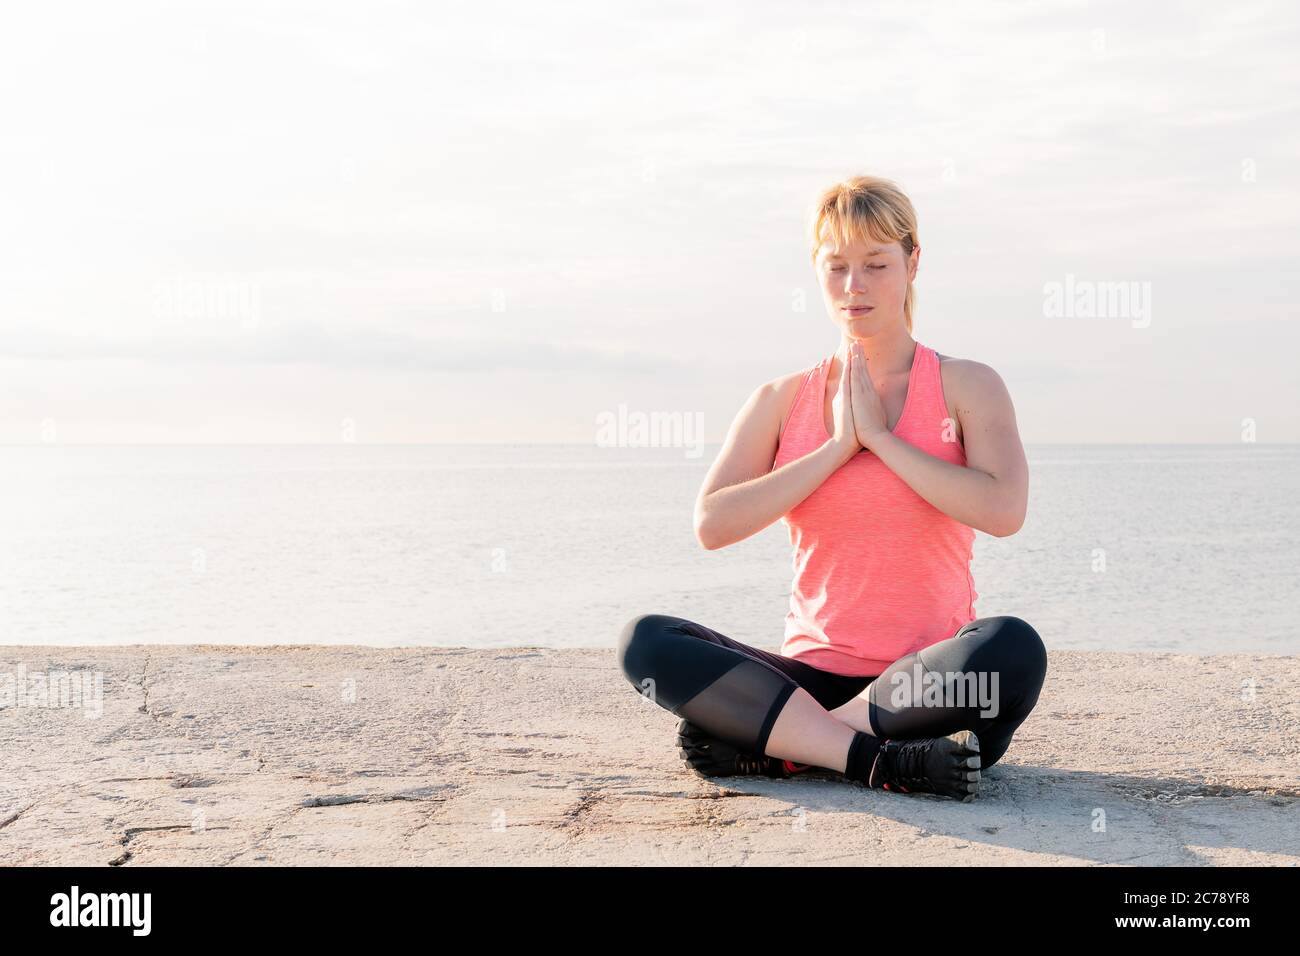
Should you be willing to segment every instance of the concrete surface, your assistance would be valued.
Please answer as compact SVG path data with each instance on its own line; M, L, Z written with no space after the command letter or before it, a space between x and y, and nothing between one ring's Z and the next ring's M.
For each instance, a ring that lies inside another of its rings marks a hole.
M677 718L636 694L617 669L614 650L201 646L5 647L0 656L0 865L580 864L1295 865L1300 859L1300 657L1053 652L1040 702L973 802L874 791L837 779L699 778L679 761L674 739ZM38 675L60 670L100 674L102 697L90 692L80 708L42 706Z

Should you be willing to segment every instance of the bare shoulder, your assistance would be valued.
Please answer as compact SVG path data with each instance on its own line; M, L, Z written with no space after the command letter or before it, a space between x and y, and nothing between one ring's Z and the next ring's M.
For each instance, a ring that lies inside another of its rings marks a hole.
M804 377L808 370L804 369L781 375L763 384L760 388L787 411Z
M988 533L1001 537L1016 533L1023 524L1027 507L1028 485L1028 464L1019 433L1014 406L1004 381L991 366L977 361L940 356L941 379L946 399L956 418L967 466L984 472L995 479L999 491L998 518L987 526Z
M990 421L1014 419L1014 412L1009 394L1001 377L991 366L978 361L942 355L936 352L940 365L941 382L948 413L955 423L958 440L966 447L968 432L985 428Z
M783 433L785 423L791 412L801 384L810 370L806 368L779 376L765 383L760 389L769 405L778 412L778 422L777 435Z
M991 366L975 360L952 357L936 353L940 363L942 383L949 403L957 411L1000 401L1008 395L1005 383L1001 377Z

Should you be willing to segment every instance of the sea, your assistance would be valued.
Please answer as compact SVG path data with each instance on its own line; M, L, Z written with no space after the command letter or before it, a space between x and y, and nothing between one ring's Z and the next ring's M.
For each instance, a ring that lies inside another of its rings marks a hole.
M586 445L50 445L0 446L0 644L51 645L169 644L612 647L629 618L651 612L683 616L757 647L780 646L792 571L789 532L779 519L753 537L713 552L700 547L691 529L694 500L719 447L627 448ZM1021 532L1003 539L976 532L973 559L977 616L1013 614L1033 624L1050 649L1295 655L1300 652L1294 606L1300 562L1300 445L1026 445L1030 468L1029 510Z

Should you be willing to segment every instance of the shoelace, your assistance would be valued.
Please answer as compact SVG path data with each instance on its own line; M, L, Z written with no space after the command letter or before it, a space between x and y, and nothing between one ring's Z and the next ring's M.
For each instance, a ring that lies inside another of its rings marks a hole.
M915 740L891 741L887 740L881 747L881 756L887 756L886 771L887 781L884 785L884 789L894 791L892 784L896 785L899 792L911 792L915 790L925 792L936 792L931 781L924 774L925 759L934 742L933 737Z

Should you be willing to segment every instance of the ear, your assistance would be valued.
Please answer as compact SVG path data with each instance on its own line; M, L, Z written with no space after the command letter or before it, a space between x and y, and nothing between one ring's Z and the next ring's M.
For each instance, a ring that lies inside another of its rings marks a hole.
M918 242L914 247L909 257L908 268L908 273L909 281L914 280L918 270L921 248Z

